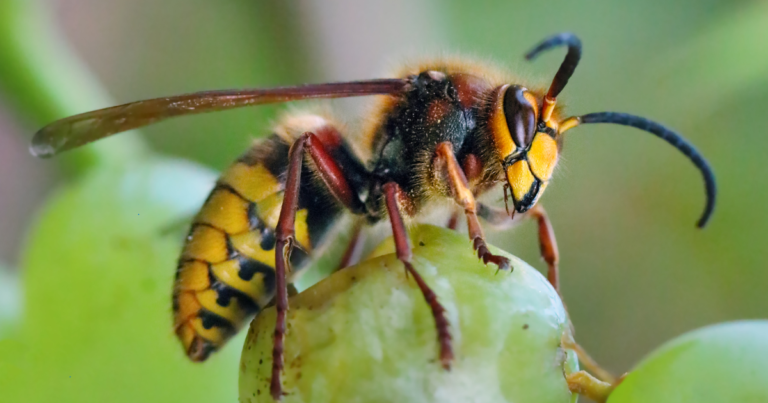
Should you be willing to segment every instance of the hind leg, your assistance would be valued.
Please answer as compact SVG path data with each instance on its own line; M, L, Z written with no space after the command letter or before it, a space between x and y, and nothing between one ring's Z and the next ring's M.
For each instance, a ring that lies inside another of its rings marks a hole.
M286 328L286 313L288 309L288 298L287 275L290 270L289 264L291 251L296 241L295 227L296 215L299 204L299 196L302 166L306 154L310 157L316 168L316 172L332 195L349 210L358 211L363 210L362 203L339 166L326 148L322 139L313 133L307 132L294 142L289 151L289 163L282 206L276 230L275 266L276 288L275 304L276 308L276 323L273 342L273 361L270 391L273 398L278 401L282 396L281 373L283 366L284 339Z

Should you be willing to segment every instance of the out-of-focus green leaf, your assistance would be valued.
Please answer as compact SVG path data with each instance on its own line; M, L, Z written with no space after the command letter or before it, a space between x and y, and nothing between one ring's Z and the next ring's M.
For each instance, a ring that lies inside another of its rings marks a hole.
M10 102L15 105L19 113L35 125L43 125L67 116L113 105L111 100L88 69L76 56L58 29L46 0L0 0L0 86ZM80 173L90 166L129 161L136 158L145 148L139 137L124 134L66 154L65 160L69 168Z
M608 403L722 403L726 402L759 403L768 402L768 321L746 321L720 324L697 330L670 341L640 363L613 392L609 398Z
M127 60L124 51L106 50L102 56L127 61L119 69L122 74L140 78L141 82L132 82L116 78L109 82L115 93L130 100L210 89L268 87L323 80L322 59L313 58L314 52L323 52L312 39L317 38L304 18L306 5L293 2L267 2L244 0L221 2L194 0L182 4L153 2L149 9L132 1L125 2L132 11L126 18L127 27L114 35L133 50ZM226 167L252 143L253 139L268 136L271 132L271 120L276 117L276 111L285 109L284 105L265 105L244 109L185 117L146 127L142 132L154 149L206 164L218 169Z
M167 232L181 219L192 216L201 204L214 181L213 173L192 164L173 160L146 159L124 167L105 167L86 175L72 185L64 188L50 200L32 231L24 258L25 316L19 337L0 346L0 352L11 354L1 369L3 402L193 402L234 401L236 396L237 365L241 339L203 364L194 364L187 359L173 332L170 297L176 264L184 234L182 230Z
M675 104L679 107L711 109L728 102L742 98L744 93L762 88L768 93L768 53L765 41L768 36L768 2L757 1L744 5L737 11L733 11L718 18L706 25L695 39L676 48L675 53L668 56L668 62L663 65L664 71L673 93L677 94L681 102ZM699 116L707 116L705 112Z
M411 236L414 246L414 266L438 295L450 321L456 358L450 371L444 370L437 359L438 350L433 317L421 293L412 278L406 278L403 266L392 252L391 239L375 254L388 253L336 273L291 299L286 340L284 382L287 402L536 402L572 402L577 397L570 392L564 376L578 369L574 355L561 348L561 337L570 331L567 315L558 295L541 274L519 259L494 249L512 259L514 272L497 272L496 267L483 265L476 257L466 236L447 229L424 225L412 229ZM269 391L272 339L275 317L275 308L268 308L253 322L243 350L240 378L240 402L271 402Z

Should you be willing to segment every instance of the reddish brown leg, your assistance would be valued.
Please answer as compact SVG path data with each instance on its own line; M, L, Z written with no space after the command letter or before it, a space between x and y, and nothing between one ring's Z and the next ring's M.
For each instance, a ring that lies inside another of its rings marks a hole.
M457 210L452 212L448 222L447 224L447 228L452 230L456 230L458 225L459 215L460 217L460 211Z
M548 266L547 278L555 290L559 293L559 272L558 268L559 256L557 245L553 229L545 210L538 204L527 213L538 221L539 239L541 254Z
M490 252L485 241L484 235L477 216L477 205L474 196L469 188L465 174L456 159L450 142L444 142L437 146L435 161L435 167L440 170L452 191L454 199L464 209L467 221L469 236L474 248L477 252L479 257L486 264L490 262L498 266L499 269L506 270L511 269L510 262L506 257L495 255Z
M556 240L552 226L543 207L537 205L522 216L519 215L514 218L509 217L504 210L478 203L478 215L491 225L498 228L508 227L514 224L518 221L518 217L530 217L537 220L539 231L539 242L542 257L548 266L547 278L554 288L559 292L559 272L558 268L559 256Z
M408 198L402 191L397 183L389 182L383 185L387 210L389 214L393 231L397 257L404 265L408 274L412 275L432 311L436 326L438 340L440 347L440 359L442 366L446 369L450 369L450 364L454 357L448 320L445 315L445 309L439 302L436 295L412 265L412 247L398 205L398 199Z
M358 221L353 228L353 235L341 260L336 270L337 271L355 264L359 262L362 256L363 248L365 243L366 237L362 229L363 225L362 222Z
M304 133L292 146L289 153L289 163L283 201L276 231L276 260L275 264L276 290L275 302L276 310L276 323L273 342L273 360L270 390L273 399L280 400L282 395L281 374L283 367L284 338L286 327L285 318L288 307L287 273L290 269L289 260L294 241L295 232L294 228L296 212L298 208L301 172L305 148L315 164L318 174L335 197L350 209L355 209L360 201L355 194L338 166L328 153L320 140L312 133Z

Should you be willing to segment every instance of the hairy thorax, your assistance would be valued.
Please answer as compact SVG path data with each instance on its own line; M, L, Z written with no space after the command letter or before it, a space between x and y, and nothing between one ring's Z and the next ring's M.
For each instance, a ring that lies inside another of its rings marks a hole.
M449 196L444 180L438 177L433 167L434 151L438 143L450 142L460 163L470 165L478 172L484 173L483 166L493 162L486 160L488 144L487 137L482 134L483 128L477 122L489 91L493 89L494 83L487 78L456 69L455 66L434 66L435 68L407 76L411 79L411 86L401 95L387 97L379 109L380 118L373 126L371 137L372 159L370 165L371 172L376 179L371 186L369 206L374 211L379 209L377 198L381 184L391 181L396 181L409 197L411 203L403 211L408 215L416 215L429 202ZM481 177L472 179L477 183L485 178Z

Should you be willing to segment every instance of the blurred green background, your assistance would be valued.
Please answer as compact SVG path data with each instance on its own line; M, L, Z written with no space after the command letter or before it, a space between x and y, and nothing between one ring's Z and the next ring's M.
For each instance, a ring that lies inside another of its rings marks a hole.
M563 56L558 50L529 65L521 55L547 34L568 30L579 34L584 44L583 60L561 98L573 115L612 109L649 117L679 130L711 161L721 191L713 220L704 231L693 227L705 203L700 175L685 158L660 140L627 127L591 126L569 132L557 177L542 201L554 224L561 255L562 290L581 343L607 368L621 374L657 345L690 329L725 320L766 317L768 309L765 230L768 225L766 174L768 87L768 2L743 0L484 2L310 0L279 2L177 0L160 2L145 0L0 0L0 339L0 374L23 374L0 378L0 389L21 401L88 401L108 398L112 401L234 401L238 346L232 346L206 368L187 363L170 330L169 293L180 236L160 235L167 226L195 210L215 176L201 167L148 154L135 135L126 135L55 160L39 161L28 155L27 144L35 130L54 119L120 102L207 89L269 86L381 77L405 60L449 53L496 61L525 79L548 84ZM264 107L174 120L141 131L153 150L221 170L240 154L254 137L264 135L281 107ZM541 268L534 224L528 222L515 230L491 234L491 241ZM130 337L142 338L142 329L120 327L139 312L159 312L146 321L163 342L136 345ZM72 372L88 367L106 390L92 393L87 382L73 386L64 370L73 362ZM353 123L366 100L333 103ZM98 299L100 280L125 286L124 295L108 290ZM48 351L67 352L54 360L44 357ZM155 393L141 395L148 378ZM108 248L118 248L121 254L98 255Z

